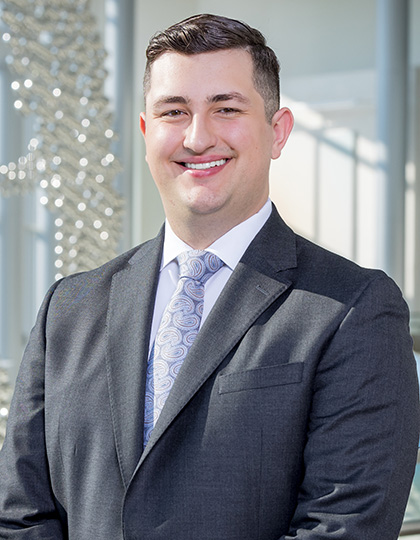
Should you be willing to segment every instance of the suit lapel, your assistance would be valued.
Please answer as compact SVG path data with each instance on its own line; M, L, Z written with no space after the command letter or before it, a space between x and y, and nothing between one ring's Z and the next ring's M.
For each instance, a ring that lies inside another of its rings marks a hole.
M145 374L148 354L150 328L152 319L155 295L160 266L163 236L162 232L158 237L142 246L131 259L127 267L113 276L111 288L107 320L107 374L114 433L120 468L125 486L127 486L142 452Z
M182 409L211 375L261 314L281 295L287 290L291 282L281 276L281 271L296 266L296 251L294 234L283 222L274 208L273 212L266 224L251 244L226 285L189 352L177 377L139 464L143 462L158 440Z

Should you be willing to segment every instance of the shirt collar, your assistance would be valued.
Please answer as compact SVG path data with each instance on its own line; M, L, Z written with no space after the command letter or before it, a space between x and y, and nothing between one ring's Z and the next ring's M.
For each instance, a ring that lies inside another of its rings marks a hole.
M264 206L255 214L243 222L234 227L209 246L206 250L215 254L233 271L249 245L266 222L272 211L272 204L269 198ZM175 234L167 219L165 225L165 234L161 266L161 270L172 261L181 253L192 248L184 242Z

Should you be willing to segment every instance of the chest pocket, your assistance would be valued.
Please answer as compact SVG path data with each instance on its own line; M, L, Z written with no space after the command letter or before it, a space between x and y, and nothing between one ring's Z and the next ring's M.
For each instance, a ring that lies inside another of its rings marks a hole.
M243 391L244 390L256 389L297 383L301 382L303 373L303 362L296 362L298 363L283 364L238 372L219 375L219 394Z

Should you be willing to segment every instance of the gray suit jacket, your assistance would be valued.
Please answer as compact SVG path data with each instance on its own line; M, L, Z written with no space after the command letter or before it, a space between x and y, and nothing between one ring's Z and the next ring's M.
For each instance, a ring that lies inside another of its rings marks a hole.
M191 348L146 449L142 453L143 403L149 335L164 234L94 271L69 277L54 285L46 297L28 345L17 382L4 448L0 455L0 539L85 540L319 540L395 540L400 526L416 460L419 421L418 388L406 306L396 285L381 272L363 269L296 236L274 211L235 270Z

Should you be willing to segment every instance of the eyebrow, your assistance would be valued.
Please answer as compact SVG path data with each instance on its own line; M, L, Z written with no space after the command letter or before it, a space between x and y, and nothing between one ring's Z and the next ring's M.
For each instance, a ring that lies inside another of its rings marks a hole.
M231 93L219 94L208 97L207 100L210 103L216 103L235 100L247 105L250 104L250 100L245 96L242 94L238 92L229 92Z
M159 107L170 104L187 104L191 101L183 96L167 95L169 96L163 96L157 100L153 103L153 107Z
M242 94L238 92L230 92L228 93L216 94L207 98L207 103L216 103L230 101L234 100L247 105L251 102L247 97ZM153 103L153 107L158 108L170 104L181 104L188 105L192 101L184 96L171 95L163 96L158 99Z

